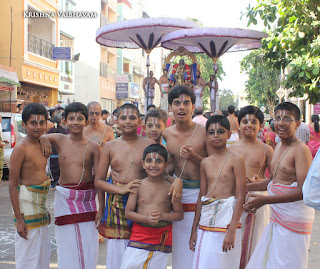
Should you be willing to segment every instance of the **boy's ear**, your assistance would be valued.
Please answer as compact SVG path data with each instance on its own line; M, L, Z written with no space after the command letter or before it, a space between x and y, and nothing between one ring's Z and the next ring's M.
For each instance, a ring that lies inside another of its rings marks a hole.
M143 130L146 131L146 126L147 125L143 124Z
M262 122L260 125L260 130L263 130L264 126L264 124Z
M145 169L144 160L141 160L141 162L143 169Z
M172 112L172 105L169 104L169 111Z
M85 126L86 128L89 124L89 120L86 120L85 122Z
M296 128L294 129L298 129L301 124L301 120L300 120L296 122Z
M25 128L27 127L24 121L21 122L23 129L27 129Z
M228 130L227 129L228 139L230 139L232 132Z

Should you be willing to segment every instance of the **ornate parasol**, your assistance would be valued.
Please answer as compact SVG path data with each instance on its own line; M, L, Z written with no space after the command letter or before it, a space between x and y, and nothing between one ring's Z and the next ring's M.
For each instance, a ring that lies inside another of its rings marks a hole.
M108 47L125 48L129 48L133 49L140 48L147 52L147 57L146 63L147 67L147 100L149 100L149 65L150 67L149 55L152 50L153 49L160 44L163 35L167 34L167 33L181 29L188 29L194 27L198 27L198 24L192 21L169 18L148 18L144 19L135 19L118 22L102 26L96 33L96 42L100 44Z
M266 33L258 31L232 28L196 28L192 29L184 29L169 33L163 36L161 46L168 49L175 50L182 46L189 51L196 53L206 53L213 61L213 67L215 72L217 72L217 61L225 52L249 50L259 48L261 39L267 37Z

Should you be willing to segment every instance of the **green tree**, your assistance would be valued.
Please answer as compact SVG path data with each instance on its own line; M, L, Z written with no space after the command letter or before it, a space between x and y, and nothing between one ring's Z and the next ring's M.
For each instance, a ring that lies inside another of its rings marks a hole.
M262 47L264 51L264 58L269 60L270 68L275 68L285 70L286 75L283 82L284 88L291 89L290 96L302 97L306 93L313 104L320 100L319 90L320 68L320 9L319 0L258 0L257 6L253 7L249 6L245 15L248 19L248 25L257 23L258 16L264 23L265 27L267 27L269 36L262 41Z
M265 106L269 112L269 110L273 111L278 99L276 92L280 86L280 79L281 73L280 69L274 68L270 69L268 65L268 60L264 59L264 50L255 50L241 60L241 71L245 72L248 76L248 80L245 84L245 90L247 94L247 99L250 104L256 105L260 107Z
M237 107L235 100L235 98L233 92L229 89L221 89L223 90L219 90L219 109L222 110L227 110L228 106L232 105L236 107Z

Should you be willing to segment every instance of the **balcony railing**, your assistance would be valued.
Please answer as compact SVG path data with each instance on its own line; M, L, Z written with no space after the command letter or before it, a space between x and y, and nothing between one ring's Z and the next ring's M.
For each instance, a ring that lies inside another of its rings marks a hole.
M115 69L114 69L107 64L103 62L100 62L100 76L105 77L115 77Z
M53 59L53 49L54 45L40 38L29 33L28 34L28 51L36 54L46 58Z

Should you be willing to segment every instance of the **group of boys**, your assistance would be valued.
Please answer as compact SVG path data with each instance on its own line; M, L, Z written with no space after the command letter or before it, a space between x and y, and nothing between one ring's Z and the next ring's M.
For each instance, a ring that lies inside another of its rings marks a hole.
M28 134L14 149L11 159L10 178L10 195L15 216L16 229L16 258L17 268L49 268L49 251L48 226L50 218L45 206L49 186L44 169L47 159L43 156L53 144L58 151L61 174L55 193L55 218L59 268L96 268L98 249L98 232L107 238L107 268L166 268L168 253L172 252L172 268L215 268L307 268L307 255L314 215L314 210L305 206L302 200L302 186L312 160L310 150L294 136L300 122L300 110L292 103L281 103L275 109L275 128L282 141L276 148L274 154L272 148L257 140L257 134L263 125L263 113L255 106L247 106L240 111L238 118L241 140L227 147L227 141L231 135L229 119L220 115L213 115L203 127L192 121L196 97L186 85L175 85L168 95L169 108L173 112L176 124L166 129L167 113L158 109L149 110L145 119L146 138L137 135L137 129L141 122L139 110L134 105L126 104L117 109L117 123L123 135L114 140L111 134L108 138L103 138L110 132L93 123L92 129L83 130L88 123L88 116L95 117L102 110L98 103L89 103L88 108L80 103L72 103L65 108L66 123L70 131L69 135L55 134L43 135L47 117L45 108L38 104L29 104L22 113L23 125ZM98 210L95 202L96 188L99 196L99 206ZM266 167L270 172L270 179L264 179ZM271 220L269 216L269 203L271 207Z

